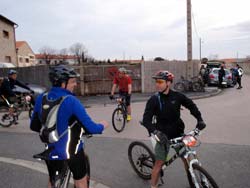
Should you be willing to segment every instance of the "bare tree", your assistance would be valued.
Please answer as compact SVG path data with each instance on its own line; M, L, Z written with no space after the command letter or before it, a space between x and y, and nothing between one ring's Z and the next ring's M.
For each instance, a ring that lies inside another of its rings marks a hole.
M78 64L83 63L81 62L86 62L87 60L87 50L83 44L81 43L77 43L73 44L70 48L70 50L77 58Z
M66 48L64 48L59 51L60 58L63 62L66 61L66 57L68 54L68 49Z
M44 55L45 60L46 64L50 64L50 61L52 57L52 55L55 55L56 54L56 50L48 46L45 46L39 49L39 53Z

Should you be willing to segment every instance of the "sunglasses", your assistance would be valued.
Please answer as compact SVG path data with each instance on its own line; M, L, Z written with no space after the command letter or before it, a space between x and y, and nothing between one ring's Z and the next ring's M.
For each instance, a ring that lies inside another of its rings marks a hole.
M163 80L159 80L159 79L155 81L157 84L162 84L167 81Z

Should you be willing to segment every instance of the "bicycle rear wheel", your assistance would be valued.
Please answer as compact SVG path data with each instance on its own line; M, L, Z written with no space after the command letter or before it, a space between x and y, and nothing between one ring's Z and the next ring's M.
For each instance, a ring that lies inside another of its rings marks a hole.
M153 166L155 161L155 158L153 153L145 143L139 142L135 141L137 142L132 142L129 146L128 151L128 155L129 161L131 165L134 170L138 175L140 177L143 179L147 180L151 179L151 175Z
M197 164L193 164L192 167L193 167L194 175L198 185L196 187L195 182L193 178L193 182L191 186L191 187L208 188L219 188L217 184L210 174L202 167L201 166Z
M113 128L116 130L114 131L120 132L125 128L126 120L126 116L125 111L121 108L116 108L113 113L112 116L112 122Z
M10 127L14 122L15 121L14 116L9 114L9 107L5 106L1 106L0 109L0 125L3 127Z
M192 86L193 86L193 91L195 92L199 92L203 91L203 88L200 83L196 82L194 82Z

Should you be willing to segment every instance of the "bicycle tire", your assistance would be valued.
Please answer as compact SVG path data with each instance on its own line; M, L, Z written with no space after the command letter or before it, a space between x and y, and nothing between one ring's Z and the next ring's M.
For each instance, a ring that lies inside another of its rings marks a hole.
M219 188L219 187L213 178L204 168L197 164L194 164L192 165L194 173L199 185L199 187L206 188ZM189 186L194 187L195 187L194 183L192 181L192 185Z
M5 106L1 106L0 109L0 125L5 128L10 127L14 122L15 121L14 116L9 115L9 107Z
M126 120L126 116L124 110L121 108L116 108L113 113L112 116L112 124L115 131L119 132L123 131L124 127L125 129Z
M135 141L130 144L128 150L128 155L129 161L132 167L137 174L137 175L143 179L147 180L151 179L151 175L153 166L155 162L155 157L153 153L149 147L145 144L141 142ZM135 150L138 148L138 151Z
M178 82L174 85L174 89L179 92L184 92L185 91L185 87L184 83L180 82Z
M192 85L193 91L196 92L201 92L202 91L202 87L200 83L196 82L195 81Z

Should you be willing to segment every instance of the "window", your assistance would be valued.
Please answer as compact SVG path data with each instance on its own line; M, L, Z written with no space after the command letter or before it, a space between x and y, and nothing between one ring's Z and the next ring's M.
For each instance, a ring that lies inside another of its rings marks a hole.
M11 62L11 56L5 56L5 62Z
M29 58L25 58L25 62L28 63L29 63Z
M9 32L5 30L3 30L3 38L7 38L8 40L9 36Z
M21 56L19 59L19 62L23 63L21 62L23 62L23 58Z

